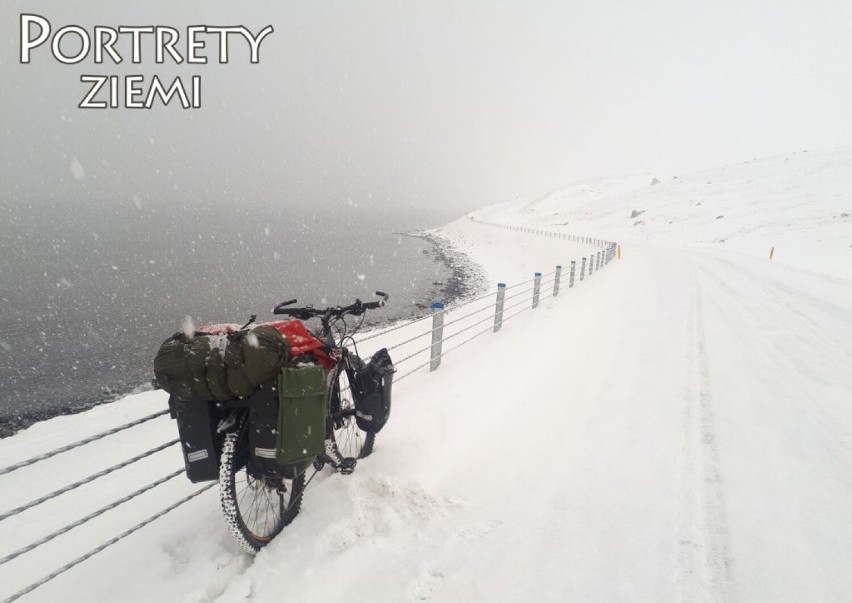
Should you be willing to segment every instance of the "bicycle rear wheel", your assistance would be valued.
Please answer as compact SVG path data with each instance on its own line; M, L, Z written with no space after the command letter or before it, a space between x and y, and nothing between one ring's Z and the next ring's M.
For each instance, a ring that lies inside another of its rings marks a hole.
M230 532L243 550L253 554L268 543L288 525L299 512L305 483L304 473L299 474L295 479L284 479L279 476L252 471L247 462L247 451L240 449L240 433L232 432L225 437L220 464L219 489L223 513Z
M331 465L336 467L346 458L353 458L358 459L367 457L373 450L376 434L367 432L358 427L355 416L355 405L350 382L349 374L345 369L345 362L340 362L332 372L329 390L329 417L326 438L326 455ZM358 370L363 367L363 362L356 355L350 355L349 360L353 370Z

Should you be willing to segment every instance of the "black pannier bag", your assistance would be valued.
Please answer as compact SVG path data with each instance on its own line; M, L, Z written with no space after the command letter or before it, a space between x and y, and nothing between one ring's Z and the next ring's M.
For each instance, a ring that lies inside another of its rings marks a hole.
M194 483L205 481L217 480L219 476L219 464L225 435L216 432L224 411L216 404L205 400L182 400L172 395L168 401L172 417L176 419L187 477Z
M262 385L254 391L248 399L248 417L247 432L251 462L260 473L273 473L280 468L275 459L276 429L279 399L277 385L274 381Z
M261 384L274 380L280 368L288 362L290 357L290 346L284 336L271 326L261 325L249 330L243 330L230 334L215 335L199 334L189 337L183 333L176 333L162 344L154 360L156 385L183 400L224 400L247 397Z
M387 349L383 348L375 353L368 364L356 372L353 393L356 412L355 416L358 427L366 432L377 433L383 428L390 415L393 374L395 370Z

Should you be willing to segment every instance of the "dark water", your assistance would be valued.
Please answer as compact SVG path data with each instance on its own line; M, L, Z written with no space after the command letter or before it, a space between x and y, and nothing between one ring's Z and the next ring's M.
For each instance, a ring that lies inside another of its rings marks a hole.
M433 259L428 242L394 233L441 224L453 215L347 206L327 211L259 204L229 208L195 204L147 207L136 198L132 203L113 204L0 206L0 431L7 435L13 428L113 398L150 381L152 360L161 341L179 329L187 314L197 324L217 322L245 322L255 312L260 320L272 320L271 307L287 298L320 305L351 303L357 297L370 300L375 289L389 292L392 303L376 318L391 319L408 316L440 295L441 283L448 277L446 267Z

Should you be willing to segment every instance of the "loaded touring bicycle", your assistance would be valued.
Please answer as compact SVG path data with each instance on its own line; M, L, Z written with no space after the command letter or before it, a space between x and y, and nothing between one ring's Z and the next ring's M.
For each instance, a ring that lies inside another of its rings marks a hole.
M377 291L380 300L326 308L292 307L296 299L276 305L272 313L291 317L287 320L257 324L254 315L246 325L225 324L200 327L189 333L177 333L163 343L154 362L157 384L170 393L169 408L179 430L187 476L193 482L218 480L222 507L229 530L244 550L255 552L272 540L299 513L308 470L314 468L311 478L326 465L341 473L352 473L358 460L371 454L377 434L385 424L390 412L393 365L386 349L378 350L366 364L358 357L352 337L362 325L366 311L383 307L389 296ZM312 333L302 321L319 318L320 328ZM361 317L354 325L347 324L346 316Z

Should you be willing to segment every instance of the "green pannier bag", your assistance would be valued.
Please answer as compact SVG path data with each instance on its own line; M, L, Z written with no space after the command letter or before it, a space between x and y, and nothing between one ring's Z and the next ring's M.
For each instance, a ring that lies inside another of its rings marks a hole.
M327 412L326 387L327 371L320 366L297 368L282 368L279 374L278 390L279 396L279 411L276 444L276 461L283 465L299 462L322 454L325 448L325 429Z

